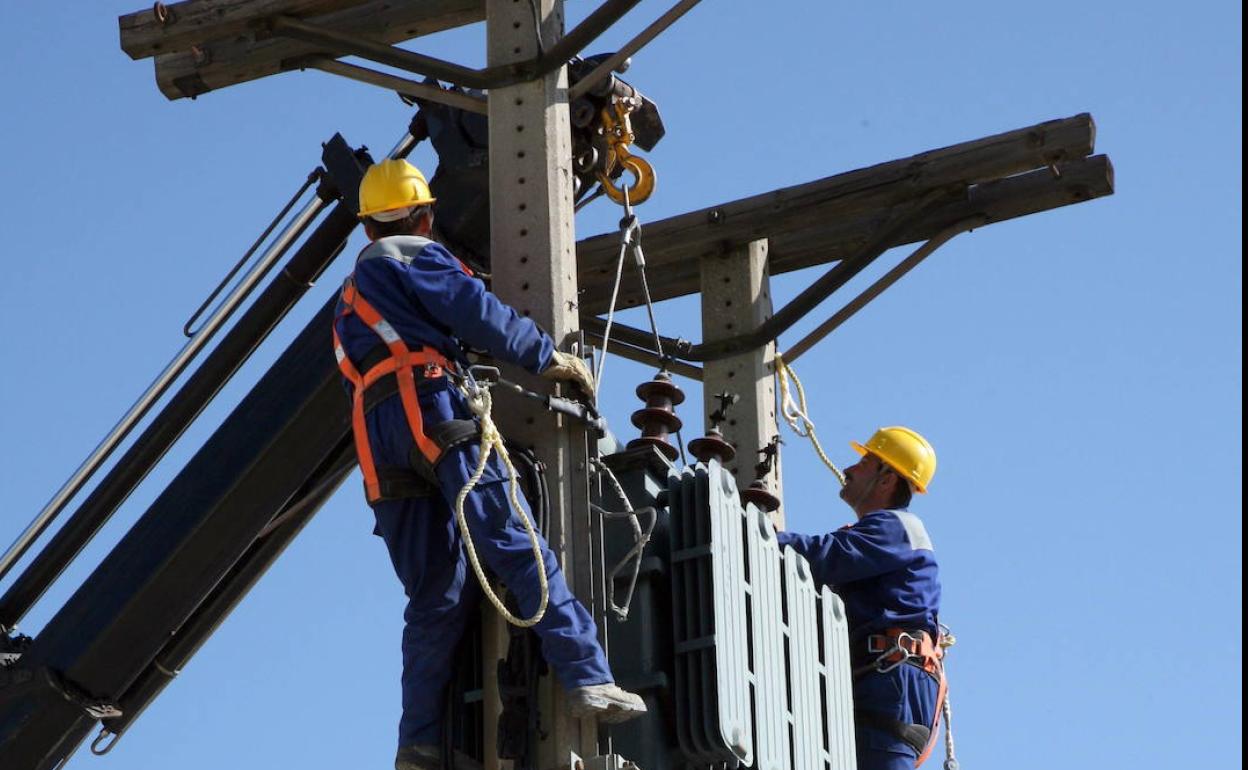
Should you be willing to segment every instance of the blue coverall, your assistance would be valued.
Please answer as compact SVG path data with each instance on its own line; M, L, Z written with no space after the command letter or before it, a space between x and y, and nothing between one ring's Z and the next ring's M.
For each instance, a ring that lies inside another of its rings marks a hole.
M399 746L440 743L444 697L458 643L480 597L480 588L469 568L454 515L454 501L475 468L480 454L476 441L445 452L436 468L441 496L380 501L372 505L376 520L375 533L383 538L408 599L402 641L402 716L399 728ZM353 276L359 292L413 349L430 345L451 360L463 360L459 340L536 374L549 364L554 348L552 339L534 323L497 299L440 244L414 235L381 238L361 251ZM530 541L507 499L506 470L494 454L484 475L465 501L466 517L480 561L494 571L517 598L521 616L532 616L540 600L537 568ZM565 689L613 681L593 619L569 589L556 559L543 539L542 548L548 580L549 602L543 619L535 626L546 658ZM365 416L376 465L408 467L414 441L397 394L382 401ZM464 398L446 377L419 382L419 403L426 430L445 420L472 418ZM357 365L381 340L353 313L334 322L348 355Z
M856 669L874 658L866 652L866 637L891 629L924 630L937 639L940 584L932 543L920 519L905 510L879 510L862 517L857 523L827 534L814 536L785 532L778 533L781 546L791 546L809 562L815 582L832 587L845 604L850 634L851 655ZM939 686L930 675L913 665L901 665L886 673L866 673L854 680L855 710L880 714L902 723L933 726ZM919 754L898 736L881 728L859 724L856 731L858 770L906 770L913 768Z

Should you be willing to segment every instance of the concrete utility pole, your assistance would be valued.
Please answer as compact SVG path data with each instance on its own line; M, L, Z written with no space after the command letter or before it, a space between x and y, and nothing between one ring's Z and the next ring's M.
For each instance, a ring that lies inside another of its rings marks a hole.
M755 479L754 465L761 459L757 452L779 433L776 413L775 382L772 372L775 350L774 342L764 347L705 364L703 382L704 419L720 405L715 394L728 392L737 394L740 399L731 409L727 419L719 426L726 440L736 448L738 454L728 465L742 491ZM703 341L712 342L746 333L756 328L773 315L767 263L768 241L762 238L701 259L700 272ZM763 480L768 492L782 499L780 466L778 454L771 471ZM777 527L783 527L784 513L782 508L771 515Z
M560 344L579 327L570 136L566 66L540 79L490 91L489 111L492 289L500 298L540 324ZM604 618L596 609L592 562L592 545L587 474L587 435L581 426L568 424L528 402L500 395L496 409L502 431L511 439L532 447L547 466L552 517L549 541L578 597L594 614L601 630ZM541 29L535 27L534 5L527 0L487 0L488 65L502 65L532 59L557 42L564 32L563 0L536 0ZM565 694L551 679L552 690L543 693L541 711L551 736L539 750L539 767L566 766L570 750L590 757L597 753L597 730L593 722L572 720L561 705ZM492 608L486 607L486 726L496 725L497 695L490 641L498 639L501 620ZM492 729L487 726L487 758L491 756ZM539 390L548 386L529 380L529 386ZM487 767L499 767L497 759L487 759ZM509 376L524 381L514 370Z

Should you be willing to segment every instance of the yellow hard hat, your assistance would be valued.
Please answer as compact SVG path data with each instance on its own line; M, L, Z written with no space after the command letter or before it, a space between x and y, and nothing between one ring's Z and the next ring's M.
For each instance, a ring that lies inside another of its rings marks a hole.
M394 221L407 215L406 209L429 204L435 201L425 177L419 169L404 159L387 159L370 167L366 172L359 186L359 218L373 217L382 221ZM394 216L383 216L387 212L395 212Z
M936 457L933 447L925 438L913 430L898 425L877 430L865 445L851 441L852 448L861 455L873 454L910 482L914 489L921 494L926 492L936 469Z

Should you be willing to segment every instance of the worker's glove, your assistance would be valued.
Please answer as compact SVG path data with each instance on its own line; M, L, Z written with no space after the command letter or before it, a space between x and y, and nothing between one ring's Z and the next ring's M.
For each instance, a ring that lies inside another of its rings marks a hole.
M588 367L580 357L570 354L554 351L550 363L541 375L548 379L560 381L571 381L591 397L595 394L594 378Z

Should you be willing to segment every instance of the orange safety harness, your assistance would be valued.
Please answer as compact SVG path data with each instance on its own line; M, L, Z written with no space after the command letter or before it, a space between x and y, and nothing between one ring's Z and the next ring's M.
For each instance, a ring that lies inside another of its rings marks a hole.
M881 634L874 634L866 637L867 653L875 656L871 662L854 670L854 677L875 673L886 673L902 665L913 665L920 668L937 682L938 688L932 723L927 730L927 736L920 740L909 730L911 726L885 719L873 714L858 714L858 718L896 733L919 752L915 767L921 766L928 758L935 744L948 687L943 664L944 649L927 631L892 628Z
M343 309L334 321L333 338L335 354L340 371L352 385L352 426L358 461L364 478L367 499L371 503L384 498L365 424L365 392L381 379L393 374L406 418L417 448L431 468L439 461L443 450L425 431L417 396L416 379L436 379L455 371L454 364L437 350L424 345L420 350L411 350L396 331L358 291L352 277L346 279L341 295ZM347 355L337 332L337 320L354 313L382 340L389 352L388 356L361 374Z

